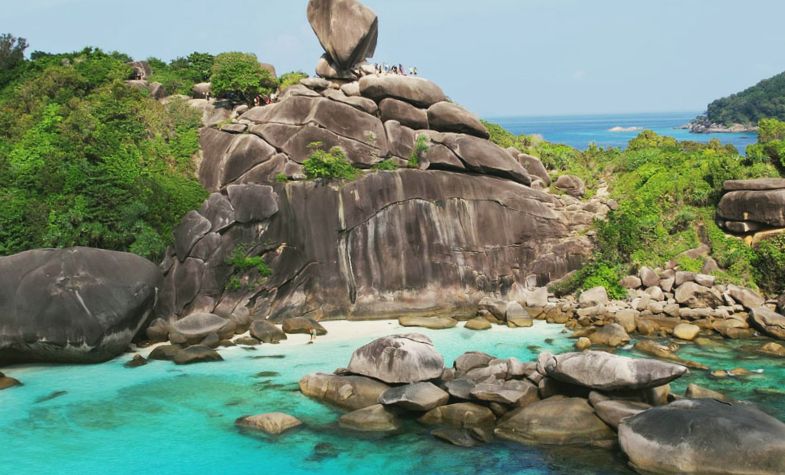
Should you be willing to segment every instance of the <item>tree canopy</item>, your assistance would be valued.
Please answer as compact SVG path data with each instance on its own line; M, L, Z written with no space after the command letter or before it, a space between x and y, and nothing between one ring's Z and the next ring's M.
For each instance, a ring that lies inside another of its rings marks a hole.
M764 118L774 118L785 121L785 72L765 80L741 92L715 101L708 105L707 116L708 122L727 125L736 124L754 125Z

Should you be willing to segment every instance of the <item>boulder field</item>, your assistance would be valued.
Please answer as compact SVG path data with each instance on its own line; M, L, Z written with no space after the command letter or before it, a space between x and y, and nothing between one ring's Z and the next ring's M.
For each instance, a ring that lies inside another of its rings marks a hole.
M724 183L724 194L718 205L717 214L719 224L727 231L731 233L750 236L752 242L756 242L769 236L781 233L785 225L785 179L779 178L762 178L746 180L729 180Z
M162 281L161 271L154 264L133 254L78 247L66 249L38 249L0 258L0 365L30 362L93 363L109 360L125 351L136 334L148 321L156 304Z
M513 358L502 359L474 351L459 356L451 367L438 369L442 358L425 335L410 334L382 337L354 351L348 367L333 374L306 375L299 384L302 394L349 412L339 417L340 427L355 432L400 432L412 426L404 423L409 419L431 428L431 435L453 445L470 448L497 438L527 445L591 446L622 451L639 473L722 474L748 473L765 474L781 473L785 467L785 424L745 403L719 402L723 395L691 384L684 396L671 394L669 383L683 376L688 369L681 365L654 360L619 356L603 352L540 354L537 361L523 362Z

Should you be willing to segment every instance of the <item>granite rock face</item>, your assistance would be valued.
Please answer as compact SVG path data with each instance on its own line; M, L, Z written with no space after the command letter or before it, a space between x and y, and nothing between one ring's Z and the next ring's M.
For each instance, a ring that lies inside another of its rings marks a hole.
M38 249L0 258L0 364L32 362L92 363L109 360L125 351L131 341L150 318L161 288L161 272L153 263L132 254L88 248L78 247L66 249Z
M193 313L212 313L228 319L283 321L289 317L328 318L372 318L474 314L484 296L521 301L527 288L544 286L581 266L592 253L592 237L585 233L593 218L602 214L601 205L576 211L577 200L531 188L549 182L548 173L536 158L509 152L486 139L489 133L475 115L450 102L441 87L426 78L377 73L358 63L374 50L377 18L355 0L311 0L308 9L309 20L327 53L322 60L337 72L350 73L339 78L308 78L288 88L273 104L232 112L232 123L202 128L199 180L211 194L200 209L189 213L177 229L175 244L162 264L165 280L157 316L171 322ZM328 150L339 146L360 176L355 180L307 180L304 165L316 147Z

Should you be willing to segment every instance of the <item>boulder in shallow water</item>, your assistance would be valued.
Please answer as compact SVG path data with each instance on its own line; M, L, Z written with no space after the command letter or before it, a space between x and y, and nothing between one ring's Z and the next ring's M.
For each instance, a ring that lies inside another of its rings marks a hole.
M18 380L14 378L6 376L2 373L0 373L0 390L4 390L16 386L23 384Z
M400 424L398 418L381 404L377 404L365 408L359 409L349 413L345 414L339 418L339 425L344 428L364 432L389 432L399 430Z
M630 337L622 326L616 323L612 323L604 326L589 335L589 339L592 344L614 347L622 346L630 341Z
M440 377L444 368L444 361L442 356L437 352L429 338L420 334L406 334L382 337L356 350L352 355L348 368L350 372L374 378L387 383L411 383L436 379Z
M621 447L635 469L641 473L686 474L778 474L785 473L785 424L752 407L721 402L711 399L677 401L667 405L649 410L624 420L619 427L619 440Z
M241 428L248 429L259 430L271 435L278 435L295 427L302 425L300 420L287 414L279 412L275 412L252 416L246 416L239 418L235 421L235 425Z
M431 431L431 435L439 439L447 442L459 447L470 448L478 445L478 441L469 434L468 431L461 429L457 429L449 427L435 429Z
M179 365L183 365L207 362L223 361L223 359L217 351L205 345L194 345L175 352L173 361Z
M464 328L471 330L488 330L492 328L492 324L486 319L481 317L478 317L468 321L464 324Z
M133 254L81 247L63 249L38 249L0 258L0 365L30 362L91 363L105 361L121 354L146 322L156 303L162 280L161 272L155 264Z
M380 396L391 387L373 379L360 376L341 376L333 374L316 373L316 374L307 375L300 380L299 385L301 392L305 395L337 406L346 409L354 410L359 409L377 404Z
M233 337L237 325L232 321L211 313L195 313L175 322L170 325L170 340L172 331L183 336L189 343L196 343L200 342L206 337L212 333L216 333L221 339Z
M386 405L394 405L412 411L428 411L436 407L446 404L449 398L449 394L428 381L390 388L379 396L379 403Z
M574 384L598 390L627 390L652 388L664 385L682 376L688 370L684 366L648 359L630 358L597 351L586 351L578 353L568 353L555 355L545 352L540 355L538 363L538 369L555 379L566 383Z
M495 432L500 438L521 443L534 443L560 445L576 445L607 444L613 441L616 437L612 430L601 420L597 417L586 399L579 398L556 398L536 402L526 407L512 411L497 426Z

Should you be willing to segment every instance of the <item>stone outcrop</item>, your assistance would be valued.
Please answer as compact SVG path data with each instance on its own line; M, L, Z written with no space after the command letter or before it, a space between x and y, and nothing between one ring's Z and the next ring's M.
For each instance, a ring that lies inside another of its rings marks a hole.
M592 254L592 236L585 234L595 218L602 218L610 209L601 198L584 203L568 195L556 196L529 186L549 182L548 174L536 158L509 152L487 140L488 132L476 116L448 100L442 88L425 78L386 74L366 74L354 80L354 72L347 79L308 78L286 90L272 105L222 109L228 114L200 131L201 159L197 177L211 194L201 208L188 214L177 228L175 244L161 265L165 275L158 315L167 323L192 313L211 313L237 321L268 319L279 322L291 317L363 319L408 316L473 315L484 296L524 301L526 289L543 286L577 268ZM356 1L310 1L309 18L333 67L354 68L375 46L376 18ZM360 175L355 181L307 180L304 165L316 148L340 148ZM523 314L507 324L526 326L532 322ZM381 164L401 167L389 172L374 169ZM239 266L237 262L261 262L257 265ZM214 101L191 99L213 107Z
M764 229L785 227L785 179L777 178L764 178L749 180L732 180L725 182L724 189L725 193L719 203L717 211L720 225L728 231L737 234L751 234Z
M636 470L643 473L697 474L701 473L724 474L746 473L773 474L785 472L785 424L753 408L721 402L711 399L677 401L665 406L645 411L621 422L619 429L619 440L621 447Z
M161 272L155 265L140 257L126 253L78 247L66 249L38 249L0 258L0 365L13 363L36 362L89 363L106 361L125 351L134 336L148 323L161 289Z
M246 416L239 418L235 421L235 425L244 429L248 429L259 430L271 435L278 435L293 428L300 426L302 423L299 419L284 413L277 412L251 416Z

